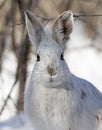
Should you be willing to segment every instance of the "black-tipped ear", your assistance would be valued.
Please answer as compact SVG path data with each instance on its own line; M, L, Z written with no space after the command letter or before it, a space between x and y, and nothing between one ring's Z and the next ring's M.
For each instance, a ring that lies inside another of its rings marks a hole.
M73 21L73 15L71 11L66 11L60 15L55 21L53 27L52 33L53 37L57 42L58 43L62 45L63 47L64 45L69 38L69 35L72 31L73 27L73 23L74 19Z
M33 44L34 50L35 52L36 50L39 45L41 40L42 41L45 37L45 33L43 28L39 20L34 14L27 10L26 12L25 10L25 20L28 32L28 34L32 44Z

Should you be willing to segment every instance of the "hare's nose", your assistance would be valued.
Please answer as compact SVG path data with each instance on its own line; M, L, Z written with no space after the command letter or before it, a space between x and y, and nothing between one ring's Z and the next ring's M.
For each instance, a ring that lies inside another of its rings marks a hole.
M52 76L56 75L56 72L52 67L48 66L47 70L50 75Z

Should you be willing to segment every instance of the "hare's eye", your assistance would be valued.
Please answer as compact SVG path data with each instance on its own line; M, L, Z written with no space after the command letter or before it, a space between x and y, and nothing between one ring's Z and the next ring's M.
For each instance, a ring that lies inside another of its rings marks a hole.
M40 57L38 53L37 56L37 61L40 61Z
M63 60L64 60L64 53L62 53L60 59Z

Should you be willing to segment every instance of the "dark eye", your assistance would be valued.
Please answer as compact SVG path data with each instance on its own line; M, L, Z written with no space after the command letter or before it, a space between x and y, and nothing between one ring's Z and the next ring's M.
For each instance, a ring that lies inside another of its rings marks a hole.
M40 61L40 57L38 53L37 56L37 61Z
M64 53L62 53L60 59L63 60L64 60Z

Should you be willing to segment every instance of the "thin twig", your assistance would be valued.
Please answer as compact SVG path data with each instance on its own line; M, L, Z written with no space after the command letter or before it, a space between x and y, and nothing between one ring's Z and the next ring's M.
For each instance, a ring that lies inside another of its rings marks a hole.
M9 27L13 27L18 26L24 24L24 22L23 21L10 25L7 26Z
M9 99L14 88L16 83L16 82L15 80L14 84L13 84L11 89L3 105L0 111L0 116L5 108L5 106L6 106Z
M78 15L74 14L73 16L77 18L82 17L102 17L102 14L76 14Z
M0 9L2 9L2 8L5 4L7 1L8 0L4 0L0 6Z
M102 14L74 14L73 16L74 18L85 17L102 17ZM11 27L18 26L24 24L24 22L22 20L21 22L13 24L14 25L10 25L7 27ZM47 19L45 20L51 21L55 19L56 18L49 18L51 19ZM46 18L41 18L44 19ZM36 14L36 16L37 16L37 15Z

